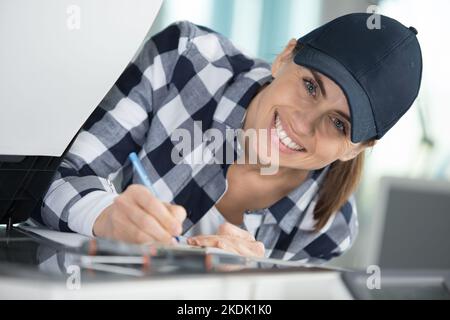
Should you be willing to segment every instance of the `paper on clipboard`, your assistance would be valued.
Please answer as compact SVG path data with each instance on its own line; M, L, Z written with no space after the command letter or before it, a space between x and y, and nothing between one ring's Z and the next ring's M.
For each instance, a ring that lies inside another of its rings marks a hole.
M43 227L20 225L19 228L29 233L35 234L40 237L71 248L77 248L82 246L82 244L91 239L90 237L74 233L54 231ZM208 247L197 247L181 243L176 245L158 245L158 247L170 250L200 253L208 254L233 256L243 258L243 257L218 248ZM300 261L287 261L278 259L250 257L244 257L249 261L264 264L270 264L288 267L307 267L312 266Z
M21 224L18 228L29 233L31 233L43 238L65 246L73 248L80 247L82 243L92 238L80 234L67 232L63 232L51 230L47 228L41 227L22 225Z
M75 248L81 247L83 243L93 238L75 233L55 231L44 227L31 226L27 225L20 225L19 228L29 233L31 233L43 238L68 247ZM211 254L227 254L232 255L233 253L228 252L218 248L203 248L191 246L185 243L181 243L170 247L179 250L195 252L193 251L200 252ZM164 246L165 248L169 248L169 246Z

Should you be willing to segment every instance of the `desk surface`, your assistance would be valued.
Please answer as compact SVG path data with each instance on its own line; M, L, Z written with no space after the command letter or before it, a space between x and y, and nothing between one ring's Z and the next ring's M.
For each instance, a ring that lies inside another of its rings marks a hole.
M354 297L365 299L450 299L450 270L424 270L420 271L382 270L379 290L369 290L367 284L369 274L362 272L345 272L324 268L298 267L283 267L259 264L230 264L228 260L217 260L213 268L205 268L198 256L186 260L195 264L180 264L156 260L144 269L141 265L113 265L114 269L104 270L104 265L100 264L88 266L80 264L80 255L63 247L54 246L21 232L14 230L8 234L0 226L0 299L199 299L203 300L212 299L224 300L229 299L348 299Z
M120 298L141 299L347 299L352 298L343 282L340 272L328 269L299 267L279 268L275 266L256 264L232 265L219 263L216 267L208 270L200 268L176 268L171 264L151 266L145 270L141 267L117 265L118 270L101 270L101 268L80 266L80 256L61 247L55 247L44 241L39 241L20 231L13 230L7 234L3 227L0 231L0 299L35 299L69 299L73 298L100 299Z

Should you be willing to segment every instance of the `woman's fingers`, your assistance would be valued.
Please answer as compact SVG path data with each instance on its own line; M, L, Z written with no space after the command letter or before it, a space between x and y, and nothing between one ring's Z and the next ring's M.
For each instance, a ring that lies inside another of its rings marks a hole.
M237 248L227 238L214 235L210 235L212 236L201 236L190 238L188 240L188 244L196 246L209 247L219 248L225 250L225 251L241 255L241 252L237 250Z
M112 229L109 237L114 239L132 243L144 243L153 242L156 240L150 236L139 228L135 226L135 224L130 220L128 216L124 215L112 215L113 224Z
M127 212L126 216L130 223L153 239L153 241L157 241L166 243L170 243L172 237L170 233L165 230L155 218L131 202L117 199L120 201L116 201L116 205L120 212ZM132 242L145 242L135 240L137 241ZM124 229L126 226L123 226Z
M148 189L143 186L137 185L133 185L128 188L126 192L130 192L130 195L143 210L153 216L164 228L168 232L172 235L179 235L182 231L182 227L181 222L174 217L163 203L152 194Z
M255 241L252 246L254 254L258 257L265 257L265 246L263 242L259 241Z
M96 236L137 243L154 242L172 243L174 236L180 235L182 228L182 224L186 216L186 212L181 206L166 204L158 199L145 187L138 185L132 185L124 192L117 197L111 205L104 209L95 222L93 228L93 232Z
M147 234L159 242L167 243L171 243L173 236L165 230L155 218L149 215L143 211L138 211L138 210L129 215L130 220L134 223L136 227L140 228L142 230Z
M221 235L203 235L201 236L192 237L188 239L188 244L196 246L214 247L222 249L226 251L234 253L245 256L254 257L264 257L265 250L262 242L256 241L251 241L234 237L227 236Z
M225 235L247 240L251 241L255 241L255 240L254 236L247 231L240 228L230 223L225 223L219 226L217 234L220 235Z
M185 220L187 215L186 211L183 206L168 204L170 203L163 203L175 219L182 224L184 220Z

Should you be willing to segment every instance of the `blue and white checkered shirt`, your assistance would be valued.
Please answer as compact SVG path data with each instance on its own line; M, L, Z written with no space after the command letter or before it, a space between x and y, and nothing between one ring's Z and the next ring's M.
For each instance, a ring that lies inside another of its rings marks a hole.
M226 178L227 164L193 164L185 162L174 163L170 157L175 144L170 137L176 128L183 128L193 132L200 120L203 132L213 127L223 132L228 129L241 129L247 106L260 88L271 80L270 65L262 60L250 58L237 50L229 40L212 30L186 22L178 22L171 25L147 41L102 101L80 131L64 158L45 197L41 213L32 217L36 221L60 231L72 231L91 236L94 222L103 209L110 205L115 197L128 186L139 181L126 157L133 151L138 153L161 200L182 205L186 210L188 215L183 227L185 232L194 225L210 210L226 191ZM255 230L256 239L265 243L267 257L295 260L310 263L321 263L341 254L351 246L357 234L357 222L356 209L353 197L337 212L319 232L314 231L315 222L313 214L321 182L327 173L328 167L310 173L308 179L288 195L268 208L250 213L259 219L246 219L255 225L246 228Z

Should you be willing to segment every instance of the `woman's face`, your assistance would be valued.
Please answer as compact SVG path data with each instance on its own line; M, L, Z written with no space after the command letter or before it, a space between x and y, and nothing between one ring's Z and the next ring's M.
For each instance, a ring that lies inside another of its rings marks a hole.
M272 67L273 82L262 90L251 103L245 126L246 128L263 129L268 129L267 146L272 150L279 150L279 166L296 169L311 170L319 169L337 160L347 161L357 156L365 147L361 144L353 144L350 139L350 111L345 95L338 85L322 74L296 64L292 60L291 53L296 44L296 40L291 40L285 50L277 58ZM265 138L258 134L258 139Z

